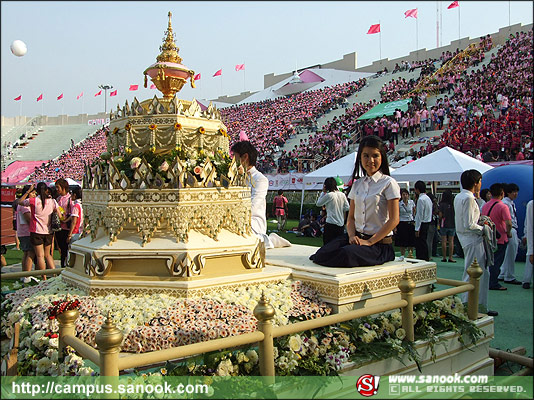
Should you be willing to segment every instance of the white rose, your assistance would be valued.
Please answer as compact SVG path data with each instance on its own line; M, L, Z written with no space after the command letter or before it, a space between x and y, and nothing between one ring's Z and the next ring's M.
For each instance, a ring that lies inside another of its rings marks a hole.
M402 328L400 328L396 330L395 334L398 339L402 340L404 339L406 335L406 331Z
M289 348L294 352L299 352L301 349L302 345L302 341L299 335L294 335L290 337L288 344L289 344Z

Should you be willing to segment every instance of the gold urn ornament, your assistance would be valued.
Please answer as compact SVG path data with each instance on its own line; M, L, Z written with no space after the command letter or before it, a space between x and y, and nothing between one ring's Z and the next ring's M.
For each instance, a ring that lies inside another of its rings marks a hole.
M169 100L174 97L175 93L179 92L189 78L192 87L195 88L194 79L194 71L181 64L182 60L178 53L179 49L175 43L171 22L172 13L168 12L168 28L165 34L163 45L159 47L161 52L156 58L157 62L148 67L144 72L145 79L143 87L147 88L147 77L148 75L159 91L163 93L163 98Z

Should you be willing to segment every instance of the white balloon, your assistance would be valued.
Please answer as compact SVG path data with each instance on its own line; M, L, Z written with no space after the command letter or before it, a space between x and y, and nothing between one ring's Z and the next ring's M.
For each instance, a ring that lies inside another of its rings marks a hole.
M24 56L27 52L27 47L25 43L23 41L19 40L14 40L16 41L13 41L10 47L12 53L16 56L20 57Z

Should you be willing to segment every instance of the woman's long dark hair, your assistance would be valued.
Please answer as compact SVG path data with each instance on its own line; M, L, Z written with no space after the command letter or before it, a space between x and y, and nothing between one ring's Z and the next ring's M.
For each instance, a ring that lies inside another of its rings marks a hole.
M381 155L381 164L379 170L385 175L390 175L388 160L384 144L382 140L378 136L372 135L363 138L359 144L359 146L355 163L355 167L353 172L351 182L365 174L364 169L361 162L361 155L364 147L368 147L378 149ZM364 172L361 174L359 173Z
M48 187L45 182L40 182L37 184L36 191L41 200L43 209L45 208L45 203L48 196L47 195Z
M444 203L448 204L452 206L453 204L454 199L453 198L452 191L449 189L447 189L442 193L441 202Z

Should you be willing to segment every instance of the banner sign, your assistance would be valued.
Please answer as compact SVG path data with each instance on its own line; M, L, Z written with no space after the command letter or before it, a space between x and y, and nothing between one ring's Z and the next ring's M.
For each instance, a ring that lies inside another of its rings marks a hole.
M408 105L411 101L411 99L403 99L395 101L384 103L379 104L358 118L357 120L363 120L381 117L384 115L388 116L393 115L396 109L400 109L402 111L407 111Z
M96 119L88 120L88 124L89 126L102 125L109 124L110 122L110 118L105 118L107 119Z
M307 173L287 173L285 174L265 174L269 182L269 190L278 190L280 189L288 191L301 191L303 187L303 178ZM319 178L320 182L307 182L305 185L305 190L322 190L324 181L324 178Z
M1 202L4 203L11 203L15 200L16 194L16 188L1 188Z

